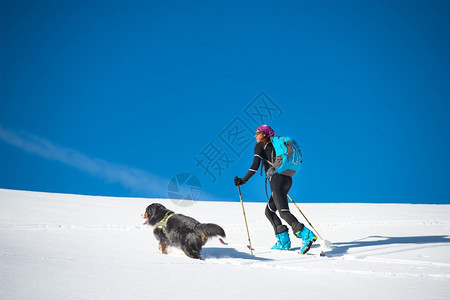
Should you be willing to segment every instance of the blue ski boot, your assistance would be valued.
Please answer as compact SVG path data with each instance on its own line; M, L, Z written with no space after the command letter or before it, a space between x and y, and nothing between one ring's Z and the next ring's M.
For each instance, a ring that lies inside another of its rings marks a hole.
M290 250L291 246L291 243L288 231L286 231L279 234L276 234L276 236L278 240L277 243L270 249L279 250Z
M308 252L312 245L317 239L317 238L313 232L307 228L305 227L303 227L303 229L295 233L295 235L303 240L303 245L300 251L302 253L300 254L305 254Z

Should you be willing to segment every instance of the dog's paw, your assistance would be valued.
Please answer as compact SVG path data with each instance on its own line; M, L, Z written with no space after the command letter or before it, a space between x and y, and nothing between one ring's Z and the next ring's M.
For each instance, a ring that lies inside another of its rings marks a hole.
M163 254L168 254L167 247L164 243L159 242L158 247L158 248L161 252Z

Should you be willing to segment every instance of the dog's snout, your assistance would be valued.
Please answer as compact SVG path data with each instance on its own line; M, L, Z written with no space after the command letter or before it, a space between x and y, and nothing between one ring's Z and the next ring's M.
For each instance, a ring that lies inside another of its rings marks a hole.
M148 213L147 212L141 215L143 219L144 218L147 218L148 217Z

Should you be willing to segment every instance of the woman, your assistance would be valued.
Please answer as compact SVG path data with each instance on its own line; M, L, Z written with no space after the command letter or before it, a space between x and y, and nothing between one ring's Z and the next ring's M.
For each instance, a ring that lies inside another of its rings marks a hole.
M312 244L317 238L312 231L307 228L301 223L297 219L289 210L288 199L287 195L292 185L292 177L279 174L273 169L272 165L276 155L272 144L270 138L275 135L273 129L267 125L263 125L258 127L255 134L256 144L254 150L254 157L253 162L248 172L243 178L235 177L234 181L236 186L245 184L257 171L262 161L266 173L270 174L270 182L271 196L265 210L265 214L271 223L274 229L278 242L271 248L281 250L290 250L291 244L287 226L283 225L276 213L278 211L281 218L287 222L292 229L295 235L303 240L303 245L300 253L305 254L309 250Z

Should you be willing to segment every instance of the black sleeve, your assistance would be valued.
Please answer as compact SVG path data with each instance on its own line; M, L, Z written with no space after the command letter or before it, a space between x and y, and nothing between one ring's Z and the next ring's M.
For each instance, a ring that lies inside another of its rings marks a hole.
M264 156L263 157L264 147L264 142L260 142L255 145L253 162L250 168L247 173L242 180L247 181L258 171L262 160Z

